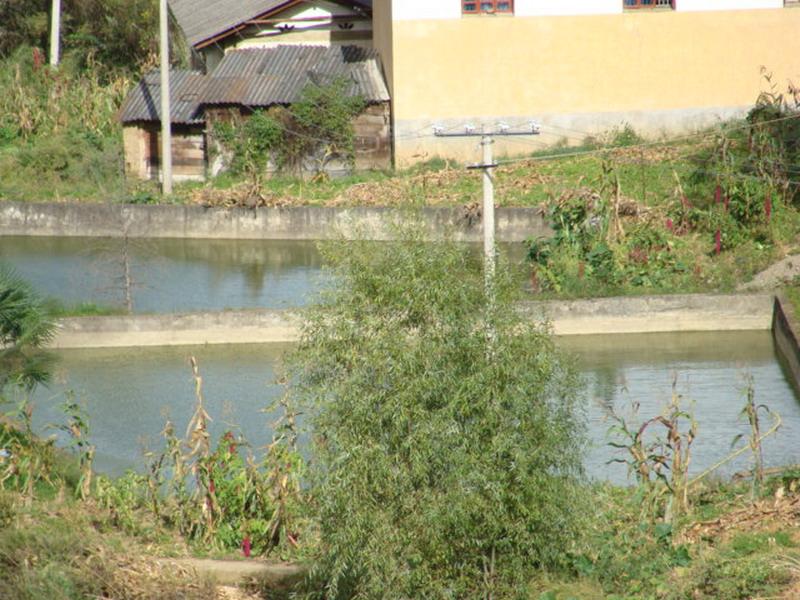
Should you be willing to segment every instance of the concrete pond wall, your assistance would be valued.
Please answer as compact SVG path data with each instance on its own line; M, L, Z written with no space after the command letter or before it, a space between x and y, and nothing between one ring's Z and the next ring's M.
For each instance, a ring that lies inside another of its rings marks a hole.
M578 335L757 330L772 331L777 355L787 370L789 380L800 393L800 324L791 304L782 295L761 294L715 295L700 294L694 295L633 297L562 301L533 301L520 304L519 310L531 319L547 322L554 334L565 336ZM298 341L300 320L298 314L291 311L257 310L232 311L177 314L66 318L59 321L56 335L51 344L55 349L113 347L260 343L288 343Z
M788 378L799 394L800 392L800 336L800 325L792 303L782 294L778 294L774 299L774 310L772 326L773 337L777 353L780 359L790 376Z
M526 302L520 305L520 310L532 319L548 321L555 335L643 333L685 331L770 330L773 317L773 296L768 294L733 295L652 296L633 298L613 298L567 301ZM288 342L296 341L299 334L299 321L296 313L290 311L245 310L202 313L69 318L61 320L53 346L59 348L145 346Z
M171 238L273 240L367 239L380 241L393 239L398 224L418 217L427 239L439 239L449 234L456 241L480 241L483 237L481 216L461 208L423 208L418 212L376 207L337 208L308 206L280 208L237 208L225 209L188 205L145 205L73 203L26 203L0 202L0 235L52 236ZM496 237L499 242L519 242L532 238L550 236L552 232L540 210L531 208L498 208L496 214Z

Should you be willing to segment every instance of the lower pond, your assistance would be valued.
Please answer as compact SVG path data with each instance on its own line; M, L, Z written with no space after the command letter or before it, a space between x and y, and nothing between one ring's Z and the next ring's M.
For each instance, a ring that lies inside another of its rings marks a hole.
M591 477L622 483L626 482L626 466L607 461L622 456L607 445L610 411L628 416L632 403L639 403L639 420L656 416L671 399L673 380L684 406L694 413L699 429L692 451L692 471L696 473L727 455L735 436L749 432L745 419L739 416L745 397L745 376L754 378L757 401L782 416L783 427L763 444L767 465L800 464L800 403L777 361L769 332L737 333L582 336L558 339L561 346L575 355L586 386L586 415L591 448L585 463ZM159 433L168 417L182 434L194 407L194 387L187 357L195 355L200 365L207 409L214 420L211 428L217 434L231 428L240 430L256 448L268 443L275 414L267 410L282 392L275 382L281 356L290 346L268 345L62 351L56 383L35 393L37 427L64 420L58 409L66 390L73 390L89 411L92 429L91 438L97 447L97 469L117 475L128 468L141 468L141 449L159 447ZM746 454L720 471L723 476L748 468L750 457ZM772 418L764 416L765 430Z

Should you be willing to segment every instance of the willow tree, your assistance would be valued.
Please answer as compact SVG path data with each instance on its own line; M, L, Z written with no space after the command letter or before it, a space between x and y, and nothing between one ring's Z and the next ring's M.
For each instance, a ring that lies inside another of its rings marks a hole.
M403 230L400 241L385 243L335 243L324 249L336 282L318 305L308 310L299 347L289 359L293 397L303 408L312 433L311 488L321 541L308 584L310 596L329 598L495 598L520 589L541 568L559 568L571 546L581 505L583 428L576 377L543 325L521 318L514 304L520 287L505 265L498 267L492 299L484 293L480 254L462 243L425 243L410 230Z

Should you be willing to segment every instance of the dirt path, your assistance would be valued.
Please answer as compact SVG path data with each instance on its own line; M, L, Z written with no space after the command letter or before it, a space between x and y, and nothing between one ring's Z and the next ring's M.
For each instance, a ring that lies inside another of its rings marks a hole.
M756 275L751 281L741 284L737 287L737 291L750 291L762 289L774 289L792 281L796 277L800 276L800 255L797 254L788 256Z

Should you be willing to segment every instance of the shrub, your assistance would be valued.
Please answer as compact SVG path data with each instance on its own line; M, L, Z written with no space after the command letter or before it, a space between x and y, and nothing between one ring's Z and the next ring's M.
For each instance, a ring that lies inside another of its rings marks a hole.
M491 597L519 587L538 569L562 566L582 510L580 490L582 431L575 376L544 327L523 319L511 305L520 287L504 264L497 271L495 293L485 295L479 257L470 248L452 243L424 243L410 228L401 230L400 241L385 243L335 243L323 250L337 277L337 285L307 316L299 346L289 360L293 397L304 409L313 431L311 483L322 543L311 574L312 596L330 598L371 597Z
M30 389L49 380L52 357L41 348L50 340L54 332L54 325L44 306L43 301L31 286L8 269L0 265L0 402L2 402L4 389L8 386L17 386Z
M348 88L349 84L346 80L338 80L326 85L308 85L302 92L299 100L283 113L282 119L286 134L279 150L278 161L281 168L302 169L309 157L312 161L314 170L318 173L322 173L330 161L336 159L342 160L348 167L352 167L355 159L353 118L362 112L366 105L362 97L350 95Z

